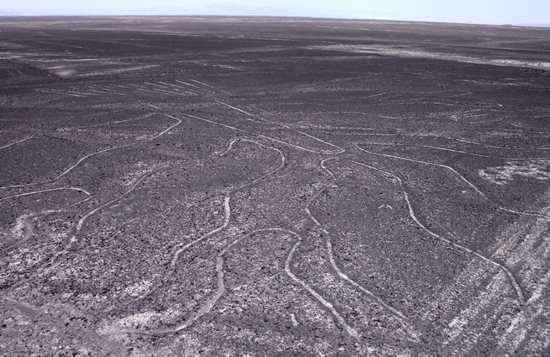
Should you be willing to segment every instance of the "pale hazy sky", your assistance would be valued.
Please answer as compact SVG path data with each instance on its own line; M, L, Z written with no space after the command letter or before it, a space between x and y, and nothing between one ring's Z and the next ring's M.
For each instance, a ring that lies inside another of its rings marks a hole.
M550 24L550 0L405 0L314 0L152 0L19 0L13 1L1 0L0 14L38 14L53 15L58 14L87 15L162 14L171 15L175 14L250 15L284 15L360 18L424 21L433 21L492 24Z

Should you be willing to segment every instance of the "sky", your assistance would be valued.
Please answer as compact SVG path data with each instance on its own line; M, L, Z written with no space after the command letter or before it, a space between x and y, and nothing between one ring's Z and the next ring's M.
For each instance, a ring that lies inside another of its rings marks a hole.
M467 23L491 24L502 25L506 24L519 25L550 25L550 0L384 0L225 0L46 0L20 0L14 1L0 0L0 15L261 15L376 19Z

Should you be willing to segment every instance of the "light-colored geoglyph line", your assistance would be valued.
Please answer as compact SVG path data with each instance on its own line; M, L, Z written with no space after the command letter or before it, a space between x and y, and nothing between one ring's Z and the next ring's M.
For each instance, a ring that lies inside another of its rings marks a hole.
M79 94L71 93L67 91L56 90L46 89L35 89L35 91L43 92L48 93L60 94L69 96L82 98L86 98L87 96Z
M324 158L320 163L320 165L321 169L325 171L325 173L327 173L330 178L334 180L335 178L334 174L325 166L325 162L332 159L336 159L334 158Z
M190 86L194 88L199 88L198 86L182 81L179 80L175 80L175 82L186 85L186 86Z
M77 237L81 230L86 219L96 213L100 210L120 200L126 196L134 190L143 180L152 173L148 173L143 176L128 190L120 196L101 205L89 212L80 219L76 225L75 232L70 239L69 242L63 251L58 252L46 263L41 265L40 270L52 265L57 259L60 256L67 253L71 248L73 244L77 241ZM151 141L155 139L160 137L181 123L180 119L175 118L171 117L177 120L178 122L147 141ZM73 169L77 165L73 165L69 170L66 170L64 174ZM78 163L82 162L81 158ZM31 278L30 276L29 278L24 280L25 281ZM92 197L89 195L88 199ZM98 153L104 152L104 150ZM90 155L86 156L89 157ZM19 282L22 283L23 281Z
M522 150L534 150L532 151L541 150L550 150L550 147L537 147L532 149L530 148L509 148L491 145L483 143L475 142L457 138L448 138L450 139L469 144L482 146L499 149L504 150L515 150L513 151Z
M297 249L301 243L301 240L298 235L298 241L294 245L287 258L285 262L285 271L290 278L300 285L312 295L317 300L331 312L337 321L345 330L349 335L355 338L359 337L358 333L351 327L347 323L344 319L334 307L331 303L326 300L318 293L312 288L308 285L302 280L297 277L291 272L290 266L292 259Z
M174 88L183 90L186 94L196 95L198 94L192 91L191 91L187 88L173 84L160 81L157 82L160 83L166 86L174 87Z
M30 280L38 274L49 266L52 267L58 258L63 255L68 253L72 247L77 241L77 236L81 231L85 220L102 209L120 200L132 192L144 179L150 175L149 173L143 176L128 190L120 196L101 205L92 210L82 217L78 222L76 226L74 234L70 238L68 243L63 250L55 253L51 259L43 264L40 265L35 273L21 280L17 283L12 286L12 288L22 285L26 281ZM90 196L88 199L92 197Z
M88 191L81 188L75 187L65 187L63 188L57 188L41 190L34 191L15 195L9 196L2 198L0 198L0 201L15 198L33 195L43 193L66 190L72 190L85 193L87 196L91 196L91 195Z
M265 229L258 229L240 238L235 240L223 249L217 256L216 260L217 282L217 290L213 296L195 313L190 316L184 323L173 330L163 331L163 333L178 332L188 327L205 314L209 313L218 300L221 298L225 291L225 286L223 278L224 277L223 268L223 256L239 242L252 236L260 232L279 231L287 232L286 230L278 228L267 228Z
M333 147L337 149L333 151L326 151L320 152L315 150L309 149L296 145L277 139L263 135L260 135L253 133L227 125L210 120L202 118L188 114L185 115L209 122L218 125L224 126L231 129L249 133L268 140L309 152L318 154L322 153L329 154L336 154L345 152L345 149L306 133L299 131L297 131L289 126L275 121L268 120L264 118L259 118L248 112L219 100L215 99L213 100L219 104L220 104L259 120L281 126L285 128L303 135L325 144ZM195 80L190 80L192 81L211 88L217 89L209 85ZM229 94L230 93L225 91L221 90L219 91L225 92Z
M500 205L496 203L491 200L478 188L471 182L450 166L418 160L387 154L372 152L360 147L357 143L353 144L360 150L366 153L378 156L387 157L412 162L439 167L443 168L450 171L470 187L477 193L487 202L494 206L499 210L513 214L543 218L548 218L548 217L537 213L523 212L518 211L507 208Z
M154 88L150 89L147 89L147 87L142 87L137 85L129 84L129 85L137 88L138 89L149 91L158 94L166 94L178 96L183 97L188 97L181 92L175 92L163 89ZM144 84L149 85L155 86L155 84L145 82ZM162 88L166 88L161 86L160 86Z
M124 145L97 151L99 152L92 153L85 156L80 159L73 165L68 168L59 175L52 180L53 181L59 180L61 178L66 175L74 169L79 165L85 160L91 157L107 152L120 149L128 147L132 145Z
M246 187L250 186L282 169L285 165L286 159L281 150L275 148L271 148L251 140L236 138L231 141L227 150L219 155L220 156L226 155L233 147L235 143L241 140L251 142L263 147L277 151L281 156L281 164L275 169L263 175L249 183L234 189L229 192L224 199L224 209L225 215L224 222L221 226L178 249L173 255L170 266L170 270L166 273L161 282L161 283L156 286L137 298L136 300L142 300L153 293L163 285L167 283L175 271L175 267L179 259L179 255L196 244L199 243L212 235L219 232L227 227L229 223L231 211L230 208L230 195Z
M102 209L120 200L129 194L146 178L152 174L148 173L144 175L125 192L121 195L105 203L100 205L83 216L78 222L76 226L75 234L71 237L69 247L72 243L77 241L77 237L81 230L85 221L90 217Z
M218 100L215 100L215 102L237 111L245 114L255 119L277 125L310 138L314 140L318 141L326 145L336 148L336 150L328 151L329 150L324 150L320 152L314 151L318 153L333 154L337 154L345 152L345 149L323 140L319 138L304 132L295 129L290 126L284 124L276 121L269 120L264 118L258 117L252 114L241 109ZM273 140L278 140L276 139L270 139ZM288 143L287 143L289 145L293 145Z
M192 118L207 122L212 124L228 128L232 130L238 131L254 135L254 134L242 129L225 124L221 123L211 120L193 115L184 113L181 114L183 115Z
M216 303L223 295L226 289L225 288L223 266L223 256L239 242L250 237L255 234L261 232L278 231L287 232L287 230L280 228L267 228L265 229L259 229L247 234L244 236L235 240L229 244L217 255L216 260L217 284L217 289L213 296L208 299L199 309L197 312L191 314L184 323L172 329L140 331L138 330L129 330L125 329L116 331L117 334L124 334L128 333L132 334L151 335L155 335L174 334L183 330L190 326L201 317L209 313Z
M506 149L506 148L498 146L491 145L482 143L465 140L463 139L455 138L454 140L465 143L470 144L483 146L493 148L502 149Z
M227 107L237 111L245 114L255 119L257 119L256 116L239 108L233 106L226 103L222 101L218 100L215 99L214 101Z
M205 83L201 82L197 80L192 79L188 79L191 81L199 84L213 89L227 94L231 95L231 93L227 91L214 87ZM177 79L176 82L178 82Z
M217 289L214 295L195 313L190 316L184 323L172 330L162 330L157 332L157 334L169 334L176 333L180 331L185 329L191 325L197 320L204 315L208 314L219 299L221 298L225 291L223 267L223 259L219 254L216 260L217 282Z
M279 228L269 228L257 230L240 239L236 240L229 245L218 255L217 260L218 289L212 298L205 305L200 308L199 312L189 319L184 324L172 331L163 331L163 333L177 332L187 327L204 314L209 312L218 299L222 296L225 289L223 281L223 255L239 241L259 232L266 231L276 231L289 233L297 238L297 243L294 245L285 261L285 271L289 277L300 285L306 290L331 312L337 321L346 331L351 336L357 338L359 337L358 333L348 325L344 318L338 313L332 304L325 299L305 282L294 275L291 270L290 267L291 262L297 248L301 242L301 238L298 233L290 230Z
M178 261L181 254L190 248L203 241L209 237L223 230L229 225L231 212L230 205L230 195L225 196L223 204L224 208L224 214L225 216L222 225L210 231L196 239L184 245L181 244L177 246L178 248L173 254L170 263L169 270L165 274L162 279L160 283L135 299L134 301L142 300L149 296L156 291L170 280L174 273L176 269L176 265Z
M464 151L441 147L426 145L421 145L418 147L422 147L429 148L444 151L454 152L457 153L464 154L481 157L492 158L507 160L512 161L520 161L532 159L541 159L539 158L517 158L501 157L486 155L480 154Z
M9 144L2 146L0 146L0 149L2 149L10 147L17 144L28 140L33 138L35 137L31 135L18 140Z
M315 150L307 149L307 148L296 145L280 140L270 137L263 135L259 135L257 136L277 143L288 146L304 151L317 154L321 154L321 152Z
M276 151L280 156L281 160L281 164L277 168L255 179L249 183L243 185L233 190L231 193L233 193L247 187L252 185L266 178L267 177L272 175L281 170L286 164L286 158L282 151L276 148L270 147L249 139L236 138L231 141L226 151L217 155L223 156L230 152L235 144L240 141L250 142L264 148Z
M357 143L353 144L360 150L367 153L374 155L386 157L407 161L419 163L427 165L431 165L444 168L452 172L456 175L476 192L485 199L487 199L486 195L472 183L451 167L443 164L431 163L423 161L412 159L402 157L393 155L378 153L369 151L361 147Z
M25 184L6 186L0 187L0 189L5 189L12 188L23 187L41 184L57 181L69 173L78 166L84 161L91 157L108 152L112 151L131 147L140 143L154 140L160 137L168 132L177 126L181 124L181 120L167 114L163 114L166 116L176 120L177 123L164 130L158 134L146 140L141 141L130 144L109 148L98 151L87 155L81 158L74 164L57 176L50 180ZM157 114L153 113L145 116L139 119L144 119L148 117Z
M164 115L177 121L177 123L164 130L158 134L147 140L147 141L151 141L159 138L165 134L170 131L177 126L181 124L181 119L179 119L170 115L166 114L164 114Z
M233 149L233 145L242 139L238 138L234 138L229 144L227 150L224 151L220 153L215 153L219 156L223 156L227 154Z
M407 147L426 148L457 153L462 154L480 157L499 159L511 161L537 160L542 159L546 159L546 157L525 157L521 158L505 157L494 156L481 154L460 150L453 149L442 147L427 145L410 145L397 143L393 143L387 142L389 143L373 142L363 142L363 144L371 145L388 146L394 146ZM438 165L437 163L432 165Z
M134 84L129 84L127 85L120 85L120 87L126 89L137 90L143 92L156 94L160 94L159 92L154 90L148 89L145 88ZM131 87L128 87L129 86Z
M254 234L261 231L279 231L288 232L295 236L299 241L295 244L285 262L285 271L289 277L300 285L305 289L333 314L336 320L346 331L350 335L354 337L358 337L357 332L347 324L343 317L338 312L331 303L326 300L318 293L303 281L294 275L290 268L290 263L298 245L301 240L300 236L295 232L279 228L269 228L255 231L246 236ZM220 299L226 289L223 280L223 255L233 246L244 237L235 241L223 250L217 257L217 262L216 267L218 279L218 287L216 293L194 314L183 324L176 328L171 330L151 331L146 332L146 334L171 334L176 333L186 328L202 316L210 312L215 303ZM224 198L225 219L223 224L212 231L180 248L175 252L171 262L171 269L166 275L162 282L168 281L174 270L180 254L191 247L199 243L214 234L219 232L227 227L229 223L231 213L230 206L230 193ZM247 186L251 185L265 177L271 175L285 166L285 158L282 152L274 148L270 148L280 152L282 164L274 170L248 184L234 190L233 192ZM250 141L265 147L265 146L251 140L238 138L231 141L227 150L219 155L221 156L227 154L239 140ZM138 331L118 331L121 333L143 333ZM138 299L142 299L153 291L150 291Z
M287 146L289 146L300 150L317 154L320 154L320 152L302 147L292 144L270 137L264 135L260 135L235 127L225 124L193 115L184 113L181 114L195 119L196 119L210 123L216 125L228 128L237 131L249 134L249 135L259 137L271 141Z
M228 194L224 199L224 213L225 215L223 224L220 226L200 237L178 249L174 254L171 261L170 266L170 271L166 275L166 281L170 278L174 271L180 254L209 237L221 231L226 228L229 224L231 212L230 205L230 197Z
M168 87L160 85L153 83L145 82L144 84L151 86L160 88L161 89L156 89L156 88L153 90L169 94L173 94L180 95L184 94L197 95L193 92L187 91L188 90L182 91L178 91L178 88L174 89L177 91L172 91L171 88L166 88Z
M24 214L16 219L14 230L14 234L21 238L20 240L8 247L19 246L29 239L32 235L32 226L28 219L43 215L63 212L68 208L85 202L91 199L91 194L87 191L83 189L74 187L68 187L66 188L57 188L24 193L1 198L0 201L44 193L67 190L72 190L84 193L87 197L85 199L69 204L58 209L50 210L46 210L39 212Z
M127 96L123 93L121 93L105 89L92 89L91 92L94 93L102 95L108 94L109 95L113 95L111 94L122 96Z
M346 274L342 272L336 263L333 255L332 244L329 236L327 234L326 246L327 244L327 250L330 262L334 269L337 273L340 278L348 282L365 293L373 298L380 304L385 308L392 312L394 314L398 316L403 319L408 319L403 313L396 309L391 306L385 302L378 296L355 281L347 276Z
M407 319L405 315L385 302L378 296L352 279L346 274L341 271L336 262L333 254L332 243L330 238L330 234L326 228L314 217L309 208L309 207L325 190L333 185L328 184L324 186L315 193L306 203L304 207L305 212L314 223L322 229L326 236L326 245L330 263L340 278L351 284L373 298L382 306L401 318ZM322 169L327 171L330 177L334 179L334 174L329 169L324 166L324 162L330 159L327 158L321 161L320 165Z
M36 273L20 281L12 287L18 286L29 280L38 274L42 269L42 271L49 266L52 266L58 258L62 255L66 254L72 248L73 244L77 242L77 236L81 231L85 220L99 211L104 208L120 200L132 192L144 179L150 175L149 173L143 176L128 190L120 196L101 205L90 211L79 220L76 226L74 234L70 238L68 243L62 251L58 251L50 260L43 264L38 268ZM85 201L82 201L75 204L77 204ZM90 196L86 200L92 197Z
M351 161L354 163L382 173L396 180L401 188L403 195L408 207L409 215L419 227L431 236L449 244L458 249L466 252L475 256L492 265L497 267L506 273L515 291L519 301L523 304L525 303L525 298L523 292L512 273L510 272L508 268L466 247L451 241L441 236L427 228L424 224L419 221L415 214L407 192L404 186L402 179L394 174L366 164L355 161Z

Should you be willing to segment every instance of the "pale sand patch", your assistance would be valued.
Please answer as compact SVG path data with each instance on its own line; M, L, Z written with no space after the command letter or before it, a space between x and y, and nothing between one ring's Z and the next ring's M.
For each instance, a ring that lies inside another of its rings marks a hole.
M478 173L480 177L493 183L499 185L503 185L513 180L513 176L516 175L539 180L550 180L550 160L540 159L532 159L521 162L512 161L514 162L508 162L503 166L491 167L478 170Z

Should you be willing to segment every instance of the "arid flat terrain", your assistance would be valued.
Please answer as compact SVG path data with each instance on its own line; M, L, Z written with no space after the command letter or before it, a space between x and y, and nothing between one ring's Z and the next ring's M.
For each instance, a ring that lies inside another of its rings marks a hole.
M0 24L0 356L550 356L550 29L396 22L276 18L174 17L123 18L3 18Z

